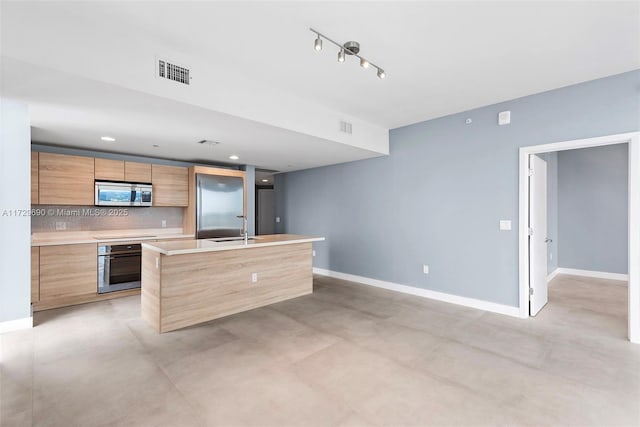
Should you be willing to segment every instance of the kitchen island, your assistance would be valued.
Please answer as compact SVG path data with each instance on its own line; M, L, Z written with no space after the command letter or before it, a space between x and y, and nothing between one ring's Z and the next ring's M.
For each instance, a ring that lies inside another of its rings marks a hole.
M282 234L278 235L257 236L248 240L217 241L209 239L146 243L142 243L142 296L141 313L144 320L160 333L170 331L285 300L312 293L312 242L324 240L324 238Z

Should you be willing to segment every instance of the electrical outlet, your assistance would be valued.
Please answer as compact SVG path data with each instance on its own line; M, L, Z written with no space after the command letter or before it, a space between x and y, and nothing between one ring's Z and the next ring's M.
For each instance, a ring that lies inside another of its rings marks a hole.
M56 231L66 230L66 222L56 222L55 225Z
M258 279L258 273L252 273L251 278L252 283L257 283Z
M315 257L316 255L316 251L314 250L312 250L312 256Z
M429 274L429 266L427 265L423 265L423 273L425 274Z
M553 253L550 253L549 257L551 261L552 259L553 261Z
M281 220L279 216L278 215L275 219L276 224L277 223L280 223Z
M162 228L166 228L167 223L166 220L162 220L161 223Z

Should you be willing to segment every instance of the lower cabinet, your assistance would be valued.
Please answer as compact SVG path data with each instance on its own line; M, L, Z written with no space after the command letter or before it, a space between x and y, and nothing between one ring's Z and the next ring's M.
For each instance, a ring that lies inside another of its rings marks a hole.
M39 247L31 247L31 302L39 302Z
M87 295L97 293L97 243L79 244L48 246L40 246L39 251L39 300L43 301L60 298Z

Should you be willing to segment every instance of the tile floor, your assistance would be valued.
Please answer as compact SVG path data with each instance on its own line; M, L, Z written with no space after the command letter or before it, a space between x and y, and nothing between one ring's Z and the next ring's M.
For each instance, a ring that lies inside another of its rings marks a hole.
M626 342L627 289L624 283L566 276L556 278L550 288L550 302L535 319L517 319L323 277L315 277L315 294L158 336L139 317L139 298L132 297L37 313L34 329L0 336L0 426L240 426L489 425L640 425L640 346Z

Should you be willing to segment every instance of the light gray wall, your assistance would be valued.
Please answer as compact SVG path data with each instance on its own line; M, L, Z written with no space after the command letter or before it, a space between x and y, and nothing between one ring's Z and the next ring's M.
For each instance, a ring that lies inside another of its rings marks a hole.
M0 97L0 270L0 322L29 318L31 314L30 301L30 218L27 213L30 209L30 120L27 106Z
M640 120L640 69L630 72L403 127L390 131L390 156L279 175L276 179L277 215L282 218L278 231L325 236L327 240L316 245L317 255L313 264L317 267L514 306L518 305L518 147L634 131L638 131ZM497 126L497 113L504 110L511 110L512 124L505 126ZM513 231L498 231L499 219L512 219ZM430 275L422 274L422 264L430 264ZM474 121L465 125L466 117Z
M560 267L624 274L628 274L628 143L609 146L558 152L558 206Z
M247 192L246 196L247 204L247 212L244 213L247 217L247 227L249 235L255 235L256 202L255 185L255 166L246 166L245 170L246 172L246 184Z

